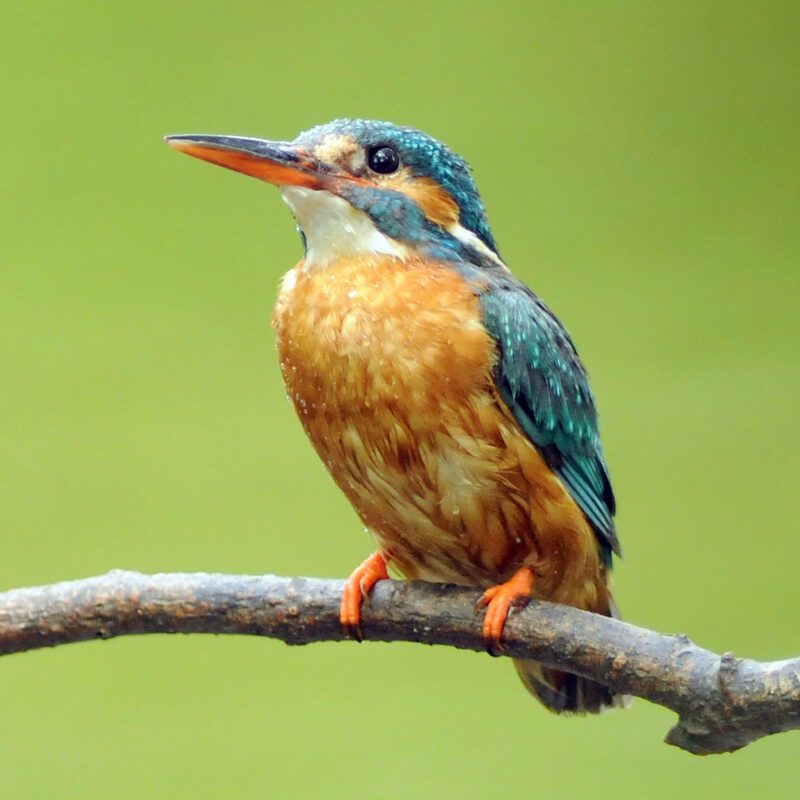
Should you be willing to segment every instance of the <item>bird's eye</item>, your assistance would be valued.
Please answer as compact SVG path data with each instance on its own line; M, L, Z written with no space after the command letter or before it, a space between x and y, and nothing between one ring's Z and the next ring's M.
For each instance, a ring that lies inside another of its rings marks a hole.
M392 147L385 145L380 145L369 149L367 158L370 169L379 174L389 174L394 172L398 169L400 162L398 154Z

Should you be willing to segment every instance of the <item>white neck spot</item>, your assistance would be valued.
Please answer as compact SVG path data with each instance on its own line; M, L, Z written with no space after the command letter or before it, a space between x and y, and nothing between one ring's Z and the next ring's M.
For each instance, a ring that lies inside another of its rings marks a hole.
M499 266L505 267L501 259L475 234L462 226L456 222L447 228L449 233L464 244L479 252L486 257L494 262Z
M304 264L308 267L322 267L339 258L351 256L382 254L404 259L408 258L408 251L402 244L382 233L365 213L355 208L342 198L327 191L294 186L287 186L282 189L283 198L291 208L296 219L305 236L307 250Z

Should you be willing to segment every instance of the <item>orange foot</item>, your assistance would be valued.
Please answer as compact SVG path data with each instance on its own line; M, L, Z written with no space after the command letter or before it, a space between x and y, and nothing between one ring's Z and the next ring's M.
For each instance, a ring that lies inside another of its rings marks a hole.
M345 583L340 608L340 621L346 632L354 631L357 638L361 640L361 606L364 599L378 581L389 578L387 567L387 561L391 554L378 551L371 555L358 567L354 570Z
M500 649L500 642L506 621L512 606L524 607L531 598L534 575L533 568L524 566L517 570L509 580L486 590L476 605L476 610L486 606L487 608L483 624L482 633L490 652L496 649Z

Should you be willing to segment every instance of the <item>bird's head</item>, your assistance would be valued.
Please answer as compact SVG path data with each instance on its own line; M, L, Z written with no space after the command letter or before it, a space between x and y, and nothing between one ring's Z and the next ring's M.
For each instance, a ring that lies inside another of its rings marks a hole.
M196 157L264 180L279 187L296 218L306 244L306 263L313 266L349 255L387 254L402 258L423 257L466 261L486 267L501 264L483 205L466 162L446 146L418 130L384 122L346 119L324 124L300 134L292 143L228 136L193 134L170 136L165 140L171 147Z

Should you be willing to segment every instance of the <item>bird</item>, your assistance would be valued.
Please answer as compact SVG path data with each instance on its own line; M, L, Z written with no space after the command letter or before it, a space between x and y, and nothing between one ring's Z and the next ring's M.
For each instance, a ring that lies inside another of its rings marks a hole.
M618 618L610 587L612 559L621 552L614 521L615 500L599 435L596 404L584 366L568 333L549 307L509 269L500 254L468 163L443 143L415 128L374 120L340 119L311 128L288 142L227 135L181 134L164 138L177 151L276 185L295 217L305 254L283 277L272 317L284 387L314 448L378 545L376 550L348 577L342 594L340 620L347 631L359 633L362 604L377 582L389 577L389 567L408 579L456 584L483 590L475 609L486 609L481 631L489 651L502 649L502 632L510 612L535 597ZM514 661L525 687L554 713L592 713L626 703L601 683L525 660Z

